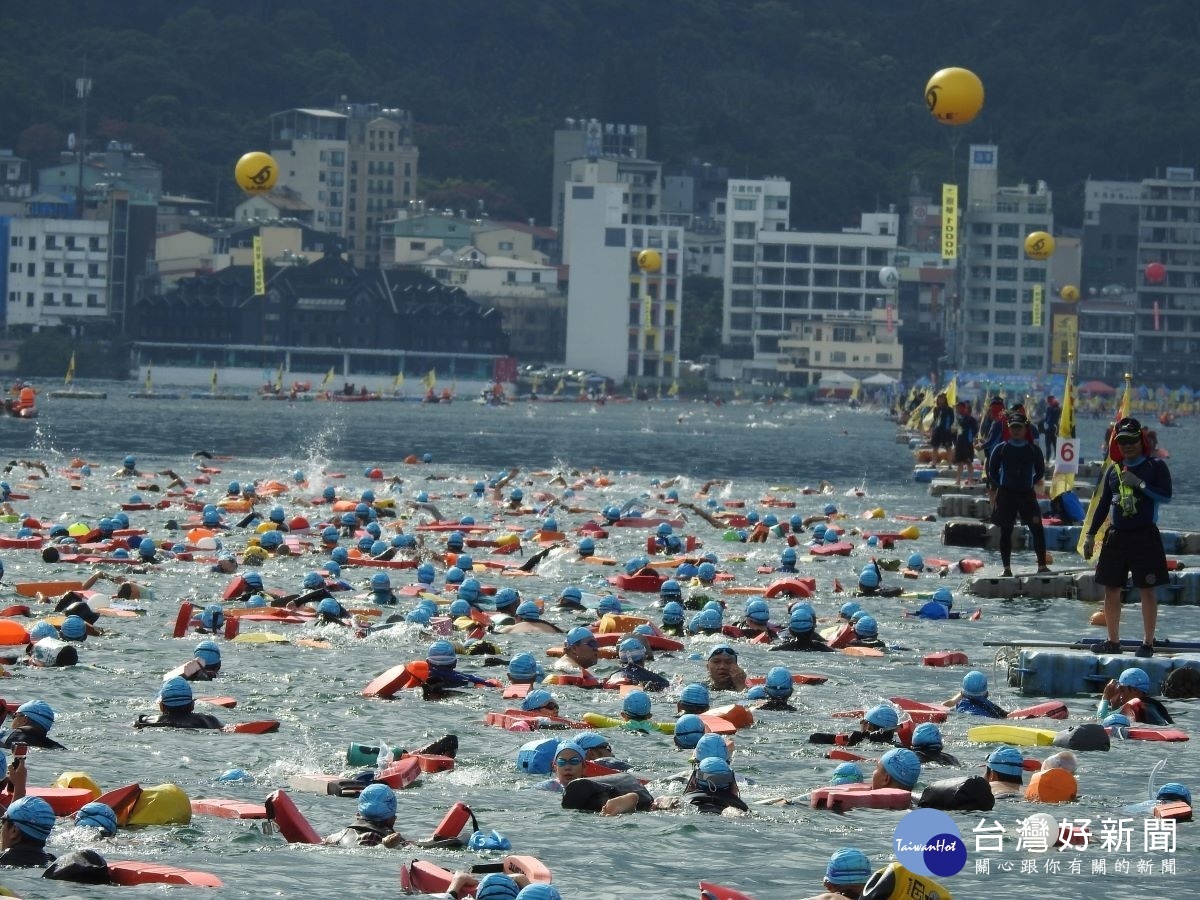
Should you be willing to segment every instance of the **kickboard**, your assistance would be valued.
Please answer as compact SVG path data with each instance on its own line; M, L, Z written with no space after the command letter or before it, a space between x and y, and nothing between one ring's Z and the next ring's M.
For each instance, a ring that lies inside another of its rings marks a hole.
M396 790L401 790L407 788L417 781L422 773L420 761L414 758L408 757L389 764L378 773L375 778L376 783L383 783Z
M47 581L45 582L27 582L14 584L14 589L18 595L29 597L34 597L39 594L45 597L57 597L70 591L80 591L84 590L83 582L73 581Z
M1151 728L1134 726L1120 729L1107 728L1110 734L1114 734L1114 731L1119 731L1120 735L1129 740L1175 742L1189 741L1189 736L1184 732L1177 729L1165 728Z
M295 805L285 791L277 790L268 796L264 802L268 817L274 824L284 838L290 843L301 843L320 844L323 840Z
M288 786L294 790L330 796L347 797L357 797L366 785L360 781L321 774L311 775L293 775L288 777Z
M199 697L195 698L195 702L217 706L228 709L236 708L238 702L235 697L227 696L218 696L214 697Z
M1008 719L1021 719L1046 718L1061 720L1068 718L1068 710L1065 704L1060 701L1049 701L1034 706L1012 711L1008 715Z
M261 720L227 725L222 728L223 733L242 734L260 734L273 733L278 731L281 723L277 720Z
M385 671L370 682L362 691L363 697L371 697L390 698L399 690L418 686L418 683L406 664L400 664Z
M252 633L240 634L231 639L231 643L248 644L290 643L289 639L283 635L265 632L250 632Z
M56 816L66 816L74 814L85 804L96 798L90 789L83 788L29 787L25 791L28 796L40 797L50 805Z
M1006 743L1021 746L1052 746L1056 732L1049 730L1018 726L997 724L971 727L966 734L969 741L980 743Z
M732 888L704 881L699 881L699 892L700 900L752 900L750 895Z
M190 801L193 814L202 815L208 815L231 819L267 819L265 804L248 802L225 798L199 798Z
M194 610L194 605L186 601L180 604L173 630L173 637L178 638L183 638L186 634L190 625L191 617Z
M116 885L127 886L147 884L163 884L195 886L217 888L223 887L223 882L214 874L147 862L137 861L108 861L108 871L111 879Z

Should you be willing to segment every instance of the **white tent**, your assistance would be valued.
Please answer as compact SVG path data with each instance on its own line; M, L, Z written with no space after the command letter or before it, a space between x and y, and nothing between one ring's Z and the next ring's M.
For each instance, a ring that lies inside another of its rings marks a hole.
M899 381L884 373L878 373L862 380L863 386L883 386L888 387L896 385Z
M820 386L826 388L851 387L858 382L858 379L841 371L823 372L820 379Z

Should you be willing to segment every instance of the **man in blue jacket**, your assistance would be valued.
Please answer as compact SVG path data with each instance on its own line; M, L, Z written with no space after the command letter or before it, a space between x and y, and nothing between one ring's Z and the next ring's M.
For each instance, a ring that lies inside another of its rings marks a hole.
M1003 566L1003 576L1011 578L1012 531L1018 516L1029 529L1037 557L1039 574L1048 572L1045 536L1036 490L1043 480L1045 471L1044 457L1039 447L1026 439L1029 423L1025 413L1011 412L1008 417L1009 439L997 445L990 453L987 464L989 492L993 506L993 522L1000 528L1000 550Z

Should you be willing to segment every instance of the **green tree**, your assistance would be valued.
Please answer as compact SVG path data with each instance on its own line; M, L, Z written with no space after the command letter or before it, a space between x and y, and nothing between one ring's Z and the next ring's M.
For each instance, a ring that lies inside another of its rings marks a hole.
M682 297L682 317L680 343L681 358L697 360L702 356L719 354L721 347L723 284L721 279L704 275L691 275L684 278Z

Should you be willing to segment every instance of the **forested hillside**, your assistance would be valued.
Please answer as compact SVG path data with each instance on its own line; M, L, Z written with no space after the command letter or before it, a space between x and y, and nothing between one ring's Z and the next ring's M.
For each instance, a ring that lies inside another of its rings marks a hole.
M72 87L84 64L94 82L88 127L93 138L128 140L164 165L168 190L190 194L232 205L231 167L241 152L265 146L268 113L296 106L330 105L341 96L411 109L416 117L423 181L466 180L466 189L487 196L492 213L548 218L552 128L568 115L650 125L652 156L673 164L696 158L727 166L738 175L782 174L793 180L795 226L833 228L856 222L859 211L904 201L911 172L932 185L952 177L951 140L960 139L959 179L968 141L1000 142L1002 181L1045 179L1055 192L1059 223L1079 224L1083 178L1144 178L1167 165L1196 164L1200 142L1200 61L1200 5L1186 0L1068 2L891 0L658 0L443 0L432 4L379 0L333 4L311 0L211 0L204 2L43 0L0 7L0 143L41 164L54 157L80 119ZM952 64L978 72L987 88L986 108L974 123L957 130L938 125L923 109L923 88L931 72Z

